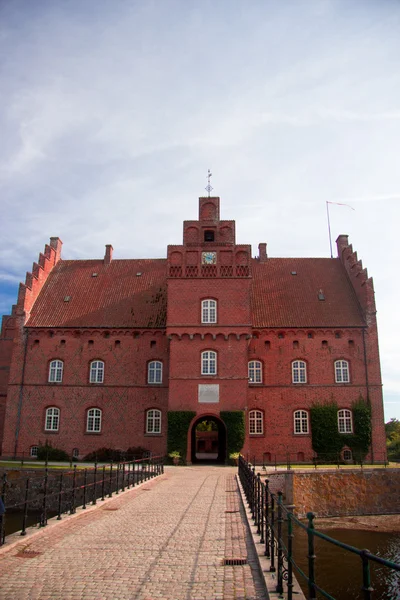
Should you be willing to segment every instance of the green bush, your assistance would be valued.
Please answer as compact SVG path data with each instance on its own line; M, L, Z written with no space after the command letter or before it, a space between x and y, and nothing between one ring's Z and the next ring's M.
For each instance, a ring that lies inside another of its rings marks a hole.
M39 460L60 461L64 462L70 460L70 456L63 450L52 446L50 442L46 441L44 445L40 443L38 447L37 459Z
M181 456L185 459L187 451L187 439L190 422L197 414L193 411L168 411L168 429L167 452L168 454L175 451L179 452Z
M236 453L241 451L243 447L245 439L245 413L242 411L221 411L220 416L226 426L227 434L227 452L228 456L233 453Z
M84 456L83 461L86 462L112 462L110 461L117 462L123 459L123 454L120 450L116 450L112 448L102 447L91 452Z

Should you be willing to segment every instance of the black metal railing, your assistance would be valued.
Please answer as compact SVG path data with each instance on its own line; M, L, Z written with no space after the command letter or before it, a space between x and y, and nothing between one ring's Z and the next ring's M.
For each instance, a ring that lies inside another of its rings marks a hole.
M56 516L61 521L63 513L74 514L79 506L86 510L88 504L95 505L98 500L104 501L108 497L135 486L159 475L164 473L164 456L151 456L150 457L123 462L95 465L90 468L78 468L76 464L72 470L64 470L59 473L45 466L44 471L30 472L29 477L21 476L15 477L11 474L16 471L4 471L0 483L0 546L4 544L6 539L6 531L7 515L20 516L20 536L26 535L28 516L33 514L37 516L36 524L40 527L46 526L49 515Z
M400 572L400 564L395 563L374 555L367 550L361 550L330 537L315 529L314 522L315 515L311 512L307 513L307 522L303 522L296 518L291 509L283 504L283 495L281 491L276 494L270 492L268 479L262 481L260 473L256 473L255 467L242 456L239 456L239 478L248 503L252 518L260 536L260 541L265 547L264 554L270 561L270 572L276 572L276 592L280 594L287 593L288 600L293 600L294 573L304 580L308 588L308 600L315 600L318 592L321 596L330 600L336 599L316 583L316 570L315 537L360 557L361 562L362 590L364 600L372 600L373 590L371 583L371 563L376 563L389 569ZM299 528L307 534L307 572L300 567L295 560L293 552L293 543L295 526Z
M265 470L276 469L283 467L289 470L294 466L308 466L312 465L315 469L329 466L338 468L353 467L363 468L369 466L382 466L386 468L389 464L386 453L375 453L373 460L366 460L364 455L356 454L352 455L351 459L345 460L342 453L326 453L322 456L312 452L308 454L302 453L287 453L277 454L266 452L261 455L246 455L246 460L252 462L253 465L258 465Z

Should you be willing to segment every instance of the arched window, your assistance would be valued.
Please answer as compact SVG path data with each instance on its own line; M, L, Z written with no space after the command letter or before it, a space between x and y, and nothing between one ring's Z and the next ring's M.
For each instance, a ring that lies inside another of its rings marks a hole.
M86 427L87 432L94 432L98 433L101 432L102 416L102 411L97 408L93 408L88 410L87 415L87 429Z
M54 407L50 407L46 409L45 430L48 431L58 431L59 427L60 415L60 411L58 408Z
M308 417L308 412L304 410L298 410L294 412L294 434L309 434Z
M50 362L49 369L49 377L48 381L58 383L62 382L63 374L63 361L59 360L54 360Z
M151 409L147 411L146 418L146 433L151 434L161 434L161 411L156 409Z
M104 362L99 360L96 360L91 362L90 367L90 383L103 383L104 379Z
M212 299L204 299L201 304L201 309L202 313L201 320L202 323L217 323L217 301Z
M253 384L256 383L262 383L262 363L259 361L250 361L248 364L248 375L249 383Z
M202 375L213 375L217 374L217 356L216 352L212 351L204 351L201 355L201 371Z
M292 364L292 382L295 383L306 383L307 381L306 363L303 361L297 360L299 361L293 361Z
M262 411L258 410L251 410L249 413L249 435L263 434L264 430L263 425L263 415Z
M161 384L162 382L162 362L160 361L152 361L148 363L148 383L153 384Z
M353 430L352 425L352 414L350 410L346 409L342 409L338 411L338 427L339 433L352 433Z
M349 371L349 364L347 361L343 360L339 360L334 362L335 370L335 379L336 383L348 383L350 382Z

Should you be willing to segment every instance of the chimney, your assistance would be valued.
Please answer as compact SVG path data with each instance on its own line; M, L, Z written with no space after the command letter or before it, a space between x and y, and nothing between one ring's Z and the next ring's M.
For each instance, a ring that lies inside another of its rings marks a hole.
M337 247L338 257L342 259L342 254L345 248L349 247L348 236L349 235L345 235L341 234L343 235L339 235L336 241Z
M110 244L105 245L106 251L104 258L104 264L107 265L108 265L112 262L113 246Z
M267 244L265 243L259 243L258 247L259 251L259 256L258 258L259 262L266 262L268 257L267 256Z

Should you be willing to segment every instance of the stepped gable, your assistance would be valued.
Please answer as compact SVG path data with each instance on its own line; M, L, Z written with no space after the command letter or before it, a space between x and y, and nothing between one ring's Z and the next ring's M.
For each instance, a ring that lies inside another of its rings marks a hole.
M253 326L256 328L271 327L359 327L365 324L355 292L339 259L315 258L267 258L264 263L253 259L252 303ZM322 293L323 299L318 298Z
M139 259L137 260L114 260L110 262L101 260L62 260L53 268L32 308L30 317L27 323L28 327L141 327L166 327L166 259Z

